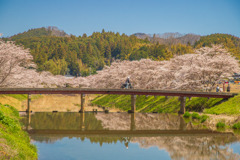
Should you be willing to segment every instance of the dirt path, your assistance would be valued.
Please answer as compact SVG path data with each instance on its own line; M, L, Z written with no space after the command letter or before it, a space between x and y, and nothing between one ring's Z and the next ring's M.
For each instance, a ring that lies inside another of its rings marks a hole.
M80 106L81 102L80 95L42 95L40 98L36 99L35 99L30 102L31 110L35 112L52 112L53 110L61 112L71 111L72 112L77 112L80 110ZM93 111L93 109L97 109L99 111L103 111L103 109L96 106L92 106L90 101L95 98L95 95L87 95L85 101L86 101L86 105L85 110L88 111ZM24 111L27 109L27 100L26 100L22 102L22 106L24 106L19 110ZM116 112L120 110L116 109L112 108L114 109L109 109L110 112Z

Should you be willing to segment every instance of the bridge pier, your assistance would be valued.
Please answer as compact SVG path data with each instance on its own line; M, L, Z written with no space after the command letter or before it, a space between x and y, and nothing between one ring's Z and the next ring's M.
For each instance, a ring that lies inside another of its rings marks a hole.
M185 121L182 116L179 116L180 120L180 130L185 130Z
M186 97L181 97L183 96L179 97L180 103L180 111L177 113L181 114L184 114L185 112L185 107Z
M81 94L81 109L82 110L78 111L82 113L85 112L85 94Z
M31 119L31 113L29 112L27 112L27 121L26 130L28 130L32 127L30 127Z
M32 95L28 94L28 96L27 100L28 98L27 103L27 112L30 113L31 112L30 107L31 96Z
M130 130L134 130L132 131L136 130L135 121L135 113L131 113L131 123Z
M136 107L136 97L138 96L134 95L131 95L131 113L135 113Z
M79 113L80 115L80 127L79 125L80 129L80 130L84 131L85 129L84 120L85 122L85 113Z

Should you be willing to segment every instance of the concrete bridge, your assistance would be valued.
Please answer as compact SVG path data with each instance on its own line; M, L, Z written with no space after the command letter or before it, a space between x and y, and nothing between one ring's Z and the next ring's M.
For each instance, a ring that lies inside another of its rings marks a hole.
M198 92L186 91L164 90L159 90L137 89L101 89L95 88L97 89L89 88L0 88L0 94L28 94L28 112L30 112L30 102L31 100L30 95L33 94L81 94L81 110L78 112L84 112L85 110L85 94L118 94L131 95L131 112L134 113L136 109L136 95L143 95L164 96L178 96L181 103L179 114L184 114L185 112L185 107L186 97L198 97L219 98L223 98L227 99L236 95L238 94L236 93L214 92Z

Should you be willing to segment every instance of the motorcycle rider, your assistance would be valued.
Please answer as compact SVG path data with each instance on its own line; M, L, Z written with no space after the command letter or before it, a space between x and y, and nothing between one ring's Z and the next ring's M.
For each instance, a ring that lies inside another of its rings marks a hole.
M125 87L127 90L130 83L130 77L127 77L126 82L125 81L126 87Z

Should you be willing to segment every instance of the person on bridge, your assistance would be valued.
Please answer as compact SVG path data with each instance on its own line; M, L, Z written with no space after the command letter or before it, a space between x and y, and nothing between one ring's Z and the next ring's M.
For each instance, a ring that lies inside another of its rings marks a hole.
M125 84L126 84L126 89L128 89L128 87L131 82L130 81L130 77L127 77Z
M229 83L228 82L227 91L228 92L230 92L230 88L231 88Z
M219 86L217 84L216 91L217 92L219 92Z

